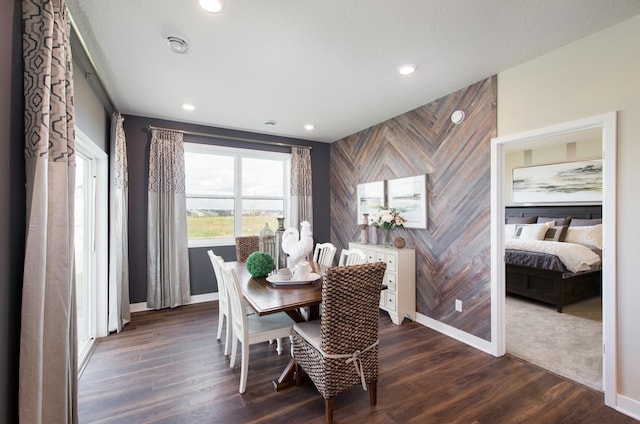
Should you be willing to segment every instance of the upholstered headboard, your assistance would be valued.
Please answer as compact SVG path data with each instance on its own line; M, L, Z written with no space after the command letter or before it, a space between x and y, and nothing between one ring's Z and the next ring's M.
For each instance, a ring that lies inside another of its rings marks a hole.
M581 219L595 219L602 218L602 205L567 205L565 206L507 206L505 209L505 217L541 217L564 218L569 217Z

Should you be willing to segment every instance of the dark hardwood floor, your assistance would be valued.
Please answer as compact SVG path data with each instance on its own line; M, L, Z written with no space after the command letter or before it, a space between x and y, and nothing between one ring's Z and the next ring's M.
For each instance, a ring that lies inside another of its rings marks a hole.
M215 339L218 317L217 301L160 311L137 313L121 333L101 339L80 380L79 389L79 423L226 423L324 423L324 401L310 382L275 393L271 381L277 377L290 358L285 354L277 356L274 345L265 344L252 345L247 390L243 396L239 394L239 356L234 370L230 369L223 353L223 344ZM603 395L510 357L495 358L416 323L394 326L385 313L380 314L380 370L377 407L370 407L368 396L360 387L354 387L335 400L334 421L340 423L636 423L633 419L604 406Z

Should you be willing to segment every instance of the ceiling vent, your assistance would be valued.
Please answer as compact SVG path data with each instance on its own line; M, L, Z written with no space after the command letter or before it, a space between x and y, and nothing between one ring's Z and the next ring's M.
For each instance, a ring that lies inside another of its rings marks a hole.
M188 42L183 38L179 36L173 35L171 36L166 36L165 40L169 48L173 51L177 53L185 53L190 47Z

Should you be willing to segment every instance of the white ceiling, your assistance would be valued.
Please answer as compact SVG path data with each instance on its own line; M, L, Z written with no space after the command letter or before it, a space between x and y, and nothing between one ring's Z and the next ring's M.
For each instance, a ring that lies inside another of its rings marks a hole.
M194 0L66 0L73 20L98 70L99 76L120 113L327 142L332 142L413 109L480 80L639 14L640 0L229 0L222 15L205 14ZM167 49L164 36L178 34L189 40L190 49L182 55ZM413 62L418 70L406 78L397 73L398 65ZM180 108L183 103L191 103L197 108L189 113ZM309 122L317 126L311 133L302 127ZM264 125L269 119L278 122L275 126Z

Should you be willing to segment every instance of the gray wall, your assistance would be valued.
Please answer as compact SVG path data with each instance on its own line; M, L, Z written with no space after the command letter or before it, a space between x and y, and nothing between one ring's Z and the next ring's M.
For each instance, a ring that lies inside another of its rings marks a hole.
M129 172L129 257L130 299L131 303L146 302L146 253L147 233L146 229L147 211L147 185L149 142L149 136L146 130L149 125L203 133L250 138L257 138L289 144L312 146L311 155L313 171L314 222L313 235L319 242L330 241L329 186L329 144L297 139L255 134L135 116L124 116L124 127L127 145ZM192 295L217 292L217 288L207 253L208 248L189 248L191 291ZM279 152L289 152L291 148L203 137L185 135L185 141ZM213 249L226 260L235 260L235 246L222 246Z
M24 147L23 127L22 44L21 10L20 1L7 0L0 3L0 202L3 206L0 210L0 297L0 422L13 423L17 422L18 367L22 271L24 256L25 200L25 177L23 153Z

